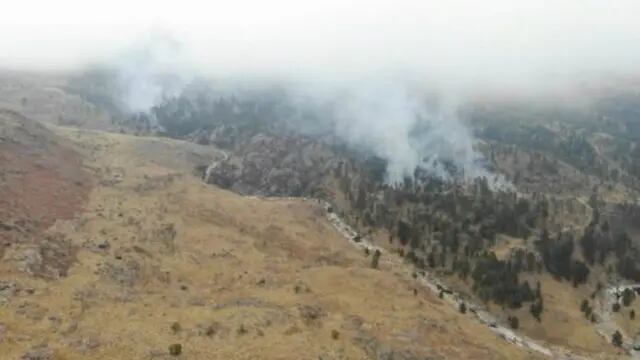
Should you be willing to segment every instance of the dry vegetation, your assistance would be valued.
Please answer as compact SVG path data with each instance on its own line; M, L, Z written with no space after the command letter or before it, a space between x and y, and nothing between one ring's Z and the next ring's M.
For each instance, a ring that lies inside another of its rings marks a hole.
M66 273L46 278L35 276L6 258L0 265L0 350L2 358L17 359L26 353L54 354L56 359L111 359L170 358L172 353L187 359L352 359L381 358L393 352L397 358L472 359L512 359L537 357L507 343L440 300L437 295L417 287L416 282L395 262L381 261L379 270L370 269L371 260L343 239L325 219L322 207L300 200L272 200L244 197L204 184L191 173L193 168L218 156L213 149L183 142L60 128L54 128L61 137L69 140L83 159L83 167L95 180L82 211L72 219L60 219L40 237L41 251L51 238L77 249Z

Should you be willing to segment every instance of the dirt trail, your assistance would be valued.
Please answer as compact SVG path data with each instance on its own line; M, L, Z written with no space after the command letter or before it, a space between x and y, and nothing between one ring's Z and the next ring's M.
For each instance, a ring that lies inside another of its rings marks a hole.
M634 291L640 287L640 284L625 284L612 286L602 289L598 297L598 306L596 306L594 310L596 314L600 319L596 325L598 334L600 334L606 341L610 341L615 331L620 331L623 337L623 347L630 355L634 359L640 359L640 351L634 349L634 334L626 334L613 319L613 312L612 308L614 303L619 302L619 298L625 289L630 289Z
M465 302L469 309L470 317L485 325L494 332L508 342L527 349L535 351L543 355L557 359L567 355L568 351L564 350L557 352L545 347L526 337L516 334L513 330L501 325L497 323L496 319L488 312L480 309L478 305L463 300L460 295L448 289L446 285L437 279L433 274L426 272L424 276L419 274L418 277L419 282L435 294L439 294L443 289L447 289L447 292L443 292L443 297L454 309L458 309L461 303ZM355 241L359 234L334 212L330 211L331 205L325 202L321 202L327 210L327 219L351 244L360 248L365 248L372 252L377 250L384 253L384 249L371 244L365 237ZM389 253L385 253L382 261L386 262L390 266L395 268L399 267L404 269L409 274L414 272L412 267L406 264L398 257Z

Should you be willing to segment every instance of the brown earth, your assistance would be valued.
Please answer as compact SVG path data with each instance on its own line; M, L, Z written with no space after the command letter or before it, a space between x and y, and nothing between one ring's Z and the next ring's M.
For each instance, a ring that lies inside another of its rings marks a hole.
M41 243L43 238L42 232L51 226L58 220L71 219L81 208L86 201L91 187L90 177L82 167L80 156L68 147L62 145L63 140L38 123L9 110L0 110L0 256L7 247L20 246L26 243Z

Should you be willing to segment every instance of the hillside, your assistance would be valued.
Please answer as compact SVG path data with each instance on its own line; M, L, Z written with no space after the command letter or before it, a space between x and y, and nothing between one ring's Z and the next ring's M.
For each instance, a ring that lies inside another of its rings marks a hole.
M593 101L589 108L559 110L530 103L482 103L467 107L464 120L477 137L475 147L494 177L467 179L453 164L443 163L445 178L434 176L423 167L397 185L384 182L386 160L348 147L318 125L314 132L303 132L281 114L288 100L264 91L245 97L226 98L205 87L158 105L150 114L109 113L114 103L90 77L78 80L20 75L0 81L4 104L13 110L0 111L1 164L0 205L1 244L0 343L15 359L29 351L53 352L60 358L164 358L171 344L182 344L185 358L249 358L270 348L267 358L497 358L615 358L638 355L633 284L640 281L639 192L635 152L640 148L631 112L618 109L636 100L617 96ZM376 249L382 250L379 269L371 269ZM62 122L58 111L83 121ZM611 342L616 331L623 337L618 347ZM353 230L335 230L337 220ZM47 126L15 111L37 117ZM39 96L52 91L61 96Z
M306 200L245 197L203 183L192 170L222 156L215 148L178 141L54 127L55 134L35 123L27 133L29 141L14 148L17 154L27 153L45 140L69 150L83 164L75 173L65 168L75 163L67 157L50 159L66 177L58 180L29 175L23 184L10 183L10 189L50 189L43 194L35 193L29 208L52 220L42 223L42 233L34 233L32 243L7 246L0 267L0 346L4 359L57 359L172 358L168 353L170 344L182 344L182 359L246 359L357 359L534 358L538 357L504 341L486 327L461 314L435 294L420 286L391 254L384 253L378 269L371 269L371 258L352 245L326 220L324 207ZM74 185L87 191L72 209L49 207L48 193L65 197L55 203L75 204L65 188ZM4 215L9 205L3 203Z

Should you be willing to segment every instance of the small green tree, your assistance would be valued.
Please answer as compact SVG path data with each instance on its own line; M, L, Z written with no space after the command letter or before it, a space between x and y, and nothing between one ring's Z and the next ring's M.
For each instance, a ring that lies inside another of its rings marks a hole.
M627 307L632 303L635 298L635 296L634 291L628 288L626 288L623 292L622 297L622 301L624 306Z
M379 264L379 260L381 255L381 253L379 249L376 249L373 255L371 265L372 268L377 269Z
M612 344L618 347L621 347L623 343L623 341L622 334L617 330L613 333L612 337L612 341L611 339Z
M467 309L466 304L463 302L461 302L459 306L459 311L463 314L465 314Z
M169 346L169 351L170 355L175 356L179 356L182 352L182 345L178 343L177 343Z
M619 311L621 306L620 305L620 304L616 302L612 306L612 310L613 312L617 312Z
M543 306L541 301L536 301L530 305L530 311L533 317L539 322L541 321L541 315L543 310Z
M508 319L510 326L514 330L519 328L519 319L515 316L510 316Z
M580 308L581 312L586 312L586 311L589 307L588 299L587 301L586 299L582 301Z

